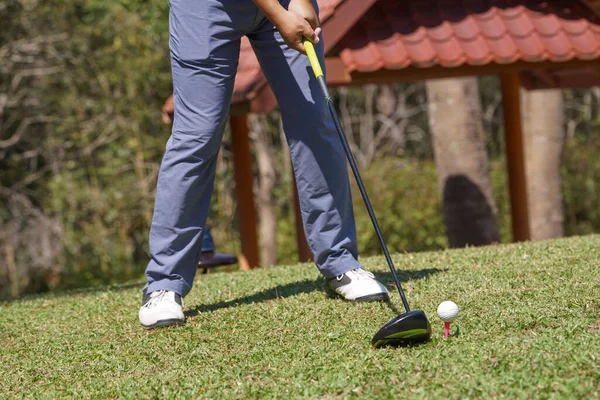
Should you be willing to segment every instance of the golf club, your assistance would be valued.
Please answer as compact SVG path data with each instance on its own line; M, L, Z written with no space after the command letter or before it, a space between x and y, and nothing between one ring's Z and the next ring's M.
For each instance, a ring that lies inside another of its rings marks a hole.
M431 333L431 327L425 313L421 310L411 310L401 285L372 207L358 170L356 163L342 128L332 100L317 56L312 42L305 38L303 42L305 49L316 78L320 85L328 105L329 110L335 126L363 199L388 265L403 303L406 313L400 315L387 322L374 336L372 340L372 345L377 348L387 345L394 346L412 344L429 340Z

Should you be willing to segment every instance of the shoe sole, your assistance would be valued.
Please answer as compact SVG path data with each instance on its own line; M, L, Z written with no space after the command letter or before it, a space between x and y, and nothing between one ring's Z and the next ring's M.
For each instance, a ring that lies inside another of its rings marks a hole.
M389 299L389 295L385 293L380 293L376 294L359 297L353 300L349 300L347 301L357 302L361 302L382 301L388 301Z
M185 324L185 321L184 321L177 319L168 319L164 320L160 320L155 323L151 325L142 325L143 328L148 330L153 329L159 327L180 326Z
M340 294L328 287L326 287L326 293L329 298L340 298L346 301L351 302L365 302L384 301L388 301L390 297L388 293L380 293L359 297L353 300L347 299Z

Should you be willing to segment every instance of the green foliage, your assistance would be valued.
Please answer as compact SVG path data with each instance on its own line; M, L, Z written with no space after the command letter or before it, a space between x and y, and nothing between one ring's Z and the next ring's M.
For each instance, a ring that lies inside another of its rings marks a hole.
M152 210L152 199L157 165L168 134L168 128L161 126L158 111L170 86L167 41L167 3L160 1L115 2L79 1L65 11L71 28L69 41L65 45L69 70L60 79L49 83L56 113L61 116L62 122L49 140L51 147L64 158L48 182L48 208L60 216L65 225L66 273L62 285L73 286L112 282L138 276L141 262L146 259L147 233Z
M588 138L577 137L567 143L564 152L564 158L562 171L565 220L565 231L567 235L582 235L600 232L600 138L597 134Z
M394 252L412 252L443 249L448 247L440 199L438 191L436 170L433 161L422 161L407 159L382 158L375 161L370 167L361 171L365 184L388 247ZM565 221L565 232L567 236L580 235L600 232L600 140L588 142L569 141L565 149L563 164L563 185ZM505 159L496 159L491 162L490 174L502 243L512 242L511 215ZM359 250L362 256L380 254L380 248L367 212L357 187L352 178L353 198L358 236ZM280 215L278 229L278 248L282 249L279 260L284 263L292 263L296 258L294 221L291 208L288 213Z
M0 184L9 187L29 176L39 174L41 179L29 183L26 192L40 210L61 221L64 247L62 262L65 268L58 283L60 287L84 286L119 281L139 275L141 266L147 258L147 234L152 212L155 177L170 128L161 124L159 111L165 96L171 89L168 43L168 3L160 0L116 2L81 0L69 3L52 0L45 2L21 2L19 7L12 8L13 40L58 35L61 39L53 43L52 62L61 68L61 73L49 75L35 82L34 92L43 113L52 116L53 123L38 128L3 164L12 173L3 175ZM31 150L40 153L39 171L22 165L19 150ZM33 110L23 109L24 116L30 116Z
M443 249L447 247L447 241L437 184L436 170L433 161L422 161L406 159L378 158L367 168L360 171L387 245L391 252L407 252ZM352 186L353 200L360 256L380 254L381 249L362 198L353 177L350 177ZM293 263L297 258L293 208L281 209L278 221L278 260L282 263Z
M412 159L396 159L387 157L378 159L361 173L377 218L390 251L401 252L412 252L445 249L448 245L437 181L437 174L434 162L430 160L421 161ZM502 159L491 163L491 177L497 210L502 242L507 243L511 241L511 220L507 186L506 167ZM359 251L362 256L380 254L381 249L358 188L351 176L354 208L358 237ZM290 263L296 260L296 251L293 208L279 214L278 237L279 260L283 263Z
M437 186L437 174L433 161L407 161L389 158L379 160L363 173L368 192L383 234L390 251L396 252L438 250L447 247L447 242L440 199ZM362 255L380 254L380 246L357 186L353 190L359 249Z

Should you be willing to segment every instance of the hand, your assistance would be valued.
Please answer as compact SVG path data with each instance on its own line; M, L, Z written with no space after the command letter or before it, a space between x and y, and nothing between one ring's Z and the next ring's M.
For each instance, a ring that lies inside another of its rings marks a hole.
M321 32L319 25L318 17L310 0L291 0L289 4L288 9L285 13L282 13L280 18L273 22L281 34L284 40L289 47L298 51L303 54L306 54L303 44L304 37L315 43L319 43L319 35Z

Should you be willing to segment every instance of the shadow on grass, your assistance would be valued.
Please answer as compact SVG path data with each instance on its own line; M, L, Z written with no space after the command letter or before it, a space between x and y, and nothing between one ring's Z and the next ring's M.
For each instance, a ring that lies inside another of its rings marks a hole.
M324 278L320 277L315 280L305 280L278 286L264 290L260 292L228 301L224 301L212 304L204 305L200 305L185 312L187 317L192 317L204 312L211 312L244 304L250 304L286 298L300 294L326 290ZM431 268L414 271L398 271L398 275L401 282L405 282L423 279L440 272L445 272L446 269ZM375 273L376 277L388 287L390 283L395 288L392 275L389 273Z
M131 289L137 287L141 288L145 285L145 281L140 281L136 282L132 282L120 284L116 284L109 286L98 286L94 287L80 288L57 291L55 292L49 291L31 294L25 294L19 297L13 298L0 298L0 303L9 304L15 302L33 300L40 298L55 298L68 297L81 294L89 294L99 292L113 292ZM141 291L140 293L140 300L141 298Z

